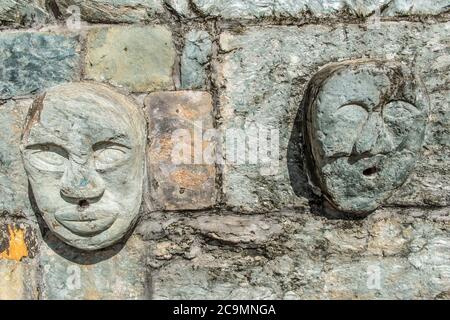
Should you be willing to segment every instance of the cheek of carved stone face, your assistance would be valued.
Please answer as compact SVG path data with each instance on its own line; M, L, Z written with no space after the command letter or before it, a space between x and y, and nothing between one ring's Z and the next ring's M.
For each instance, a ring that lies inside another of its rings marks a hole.
M361 131L368 118L368 112L361 106L353 104L349 104L340 107L333 116L333 121L330 121L326 133L328 136L326 140L328 142L324 146L324 153L326 157L349 156L352 152L353 148L358 138L361 134Z
M393 101L387 104L386 104L383 110L383 120L385 125L386 135L388 135L393 144L394 148L398 148L401 147L401 143L405 141L412 133L416 132L420 133L422 130L420 123L422 123L421 118L424 117L423 113L418 110L415 106L407 102L401 101Z

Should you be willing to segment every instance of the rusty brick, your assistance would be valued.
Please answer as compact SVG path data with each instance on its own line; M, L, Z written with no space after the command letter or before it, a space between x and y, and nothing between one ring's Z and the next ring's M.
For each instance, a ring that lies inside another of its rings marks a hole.
M150 198L156 209L173 210L192 210L208 208L213 206L215 202L215 165L202 156L208 150L214 150L215 145L213 140L203 134L209 129L213 129L212 99L209 93L198 91L178 91L176 92L157 92L149 94L145 100L146 111L149 119L149 139L148 164L150 183ZM178 162L173 160L174 149L184 144L187 149L185 161ZM184 130L186 139L174 139L174 135L179 130Z
M36 255L37 249L36 233L31 226L21 223L5 223L0 225L0 300L36 299L38 294L37 287L37 265L35 259L31 259Z

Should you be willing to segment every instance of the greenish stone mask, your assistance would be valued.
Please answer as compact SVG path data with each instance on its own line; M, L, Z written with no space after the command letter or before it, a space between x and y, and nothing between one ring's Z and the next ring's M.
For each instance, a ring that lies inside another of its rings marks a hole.
M121 239L132 227L137 219L140 208L145 178L145 167L146 125L141 109L125 96L103 85L91 83L73 83L54 87L36 99L29 114L23 135L21 149L25 168L35 201L43 218L51 231L69 245L85 250L94 250L106 247Z
M403 64L390 61L358 60L330 65L324 68L313 77L309 84L304 102L305 110L305 124L306 158L311 183L319 190L333 207L340 211L359 214L369 213L382 204L384 200L391 196L394 190L403 184L412 170L422 147L428 115L428 98L425 89L418 78Z

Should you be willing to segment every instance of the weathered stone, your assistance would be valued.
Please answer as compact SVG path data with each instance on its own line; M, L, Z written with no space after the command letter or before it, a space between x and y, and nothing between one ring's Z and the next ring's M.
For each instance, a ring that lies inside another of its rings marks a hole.
M37 26L43 24L48 18L48 14L45 9L45 0L2 0L0 3L0 25L6 24L30 26Z
M411 71L400 64L392 61L370 60L363 59L331 64L320 70L311 80L306 91L302 106L305 115L303 121L306 165L310 180L337 209L358 214L371 212L392 195L393 191L404 183L412 170L422 148L429 108L429 101L427 93L420 80Z
M107 249L95 252L78 252L67 246L55 238L50 237L42 246L40 258L40 267L42 271L42 280L39 288L42 299L86 299L90 300L119 299L149 299L148 275L145 268L146 252L144 243L136 237L131 236L125 246L118 244Z
M193 18L197 16L190 8L190 0L164 0L164 3L168 6L180 16L186 18Z
M144 92L160 90L169 90L173 88L172 70L176 54L172 39L171 32L164 26L118 26L106 28L94 28L89 32L87 37L85 66L86 78L101 81L105 81L115 85L122 86L134 92Z
M145 176L146 125L142 111L132 100L104 85L91 83L72 83L53 87L35 99L28 115L22 138L21 149L25 167L30 185L30 198L36 202L37 209L51 231L66 243L77 248L87 250L97 250L108 246L123 238L134 225L140 212Z
M0 33L0 58L1 62L0 71L0 99L6 99L15 96L21 96L40 91L48 87L61 83L79 79L79 44L76 36L70 36L46 33L21 32L19 33Z
M31 263L22 262L0 259L0 300L25 300L36 299L38 298L37 279L37 266Z
M23 166L19 147L22 130L28 109L32 102L31 100L26 100L16 101L10 100L0 106L0 195L0 212L11 217L25 217L30 218L34 215L32 211L28 197L28 185L26 175Z
M361 16L366 17L372 14L387 15L435 15L448 11L448 3L444 0L432 1L434 0L396 0L392 1L386 0L336 0L328 1L306 0L259 0L255 1L235 0L192 0L201 15L219 17L227 19L257 19L270 17L299 18L311 15L317 17L347 15L360 17Z
M333 220L310 214L289 213L285 212L258 216L258 223L270 226L279 225L281 232L277 238L247 246L245 242L234 242L232 246L208 237L207 241L197 240L197 232L205 226L203 218L189 216L177 221L175 228L166 228L167 238L179 240L174 243L195 243L200 254L188 260L180 258L181 253L167 255L164 265L156 265L152 277L153 299L280 299L284 298L313 299L432 299L444 296L450 290L450 252L449 221L434 221L421 217L412 217L413 213L406 209L382 209L363 220ZM221 230L219 222L227 220L224 215L216 224L212 216L208 225L210 233L235 237L227 232L231 227L239 236L247 231L227 222ZM161 240L161 247L171 253L173 241ZM191 235L180 222L195 229ZM191 247L185 247L186 255L191 251ZM244 219L252 220L255 216Z
M9 260L20 261L26 258L33 258L37 253L38 248L37 239L35 232L31 226L23 223L5 223L0 226L0 259L5 259Z
M31 226L23 223L8 223L2 221L2 225L0 225L0 300L9 299L15 300L18 299L37 299L38 295L37 284L38 279L37 274L37 266L34 259L33 259L37 252L38 248L37 240L35 232Z
M406 254L408 250L408 242L412 240L412 235L413 231L411 226L403 226L401 220L396 217L386 217L388 218L378 220L371 224L368 230L369 235L367 247L367 251L368 253L385 257L395 255Z
M181 89L206 89L207 74L207 70L212 52L212 43L209 34L205 31L197 31L193 30L187 34L181 60Z
M226 243L241 244L261 244L272 240L282 232L282 229L280 225L276 223L268 223L259 217L242 217L234 215L228 215L226 216L201 216L190 222L190 226L206 236L216 240L222 241Z
M213 137L206 137L207 131L213 128L212 100L209 93L198 91L178 91L176 92L158 92L150 94L145 100L149 123L149 135L150 143L148 153L148 163L150 182L150 197L156 208L171 210L191 210L209 208L215 204L215 166L213 160L206 158L207 153L214 155L215 145Z
M92 0L88 1L82 0L58 0L56 3L60 12L67 18L74 14L69 10L73 6L78 8L81 20L90 22L117 23L130 23L154 20L164 13L164 11L161 0Z
M449 12L450 8L448 1L444 0L392 0L389 4L386 9L382 11L383 15L388 16L420 15L437 15L445 12Z
M271 175L261 173L261 164L253 164L247 161L243 164L230 163L226 158L223 173L223 188L227 204L235 210L254 212L268 211L279 208L308 206L307 201L315 199L310 192L302 162L303 156L299 146L302 142L302 112L299 108L308 82L318 69L332 62L360 58L395 59L413 67L413 71L421 78L430 94L431 116L425 138L423 157L416 162L416 168L411 177L389 200L389 204L421 205L427 203L447 205L449 196L448 175L449 148L446 136L449 131L448 112L448 92L446 75L449 71L448 56L449 48L445 35L450 27L449 23L426 24L403 22L380 22L378 29L367 29L364 25L283 27L253 27L237 34L223 33L220 38L222 64L217 65L219 76L216 84L219 89L222 120L221 128L224 134L231 128L244 128L249 124L256 124L260 127L279 129L279 150L288 150L280 152L278 172ZM267 47L271 47L271 54L266 54ZM435 61L431 67L429 61Z

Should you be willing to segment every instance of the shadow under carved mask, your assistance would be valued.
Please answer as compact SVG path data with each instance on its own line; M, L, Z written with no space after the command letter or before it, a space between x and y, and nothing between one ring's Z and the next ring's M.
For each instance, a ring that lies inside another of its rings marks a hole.
M121 239L133 226L137 219L141 205L145 172L146 125L141 109L125 96L104 85L86 82L60 85L50 89L35 100L28 116L22 139L21 150L25 168L37 207L50 230L58 237L71 246L85 250L94 250L106 247Z
M330 65L318 72L310 81L304 100L306 163L309 173L310 182L317 187L332 206L339 211L357 214L365 214L374 210L392 195L393 191L404 183L410 173L421 150L424 138L429 104L426 91L421 82L407 67L399 63L390 61L357 60Z

